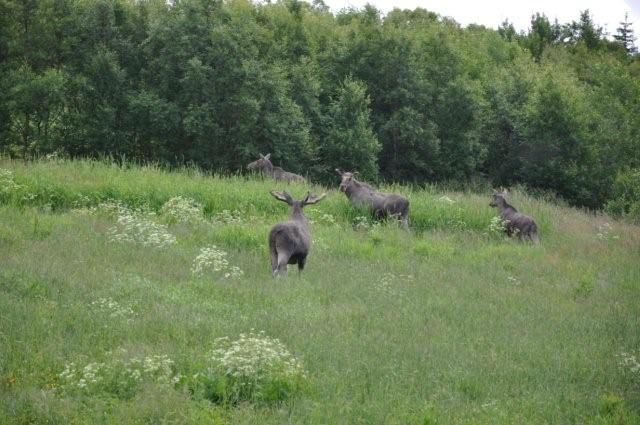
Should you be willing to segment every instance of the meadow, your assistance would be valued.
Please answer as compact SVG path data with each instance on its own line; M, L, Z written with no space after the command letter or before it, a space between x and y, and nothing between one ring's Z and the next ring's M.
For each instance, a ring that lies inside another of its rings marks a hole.
M492 222L496 211L488 206L490 194L429 188L386 187L411 199L409 234L392 223L373 224L362 212L353 209L336 187L289 185L243 176L209 176L193 168L170 171L151 166L121 166L105 162L56 160L28 162L0 159L0 422L10 424L40 423L81 424L165 423L262 424L508 424L537 423L640 424L640 227L567 207L551 199L534 198L517 189L511 195L512 204L538 221L541 245L521 244L506 238ZM286 206L270 197L269 191L286 189L297 199L309 191L328 194L324 202L306 208L314 243L305 271L300 275L291 266L287 277L272 279L265 237L271 225L287 217Z

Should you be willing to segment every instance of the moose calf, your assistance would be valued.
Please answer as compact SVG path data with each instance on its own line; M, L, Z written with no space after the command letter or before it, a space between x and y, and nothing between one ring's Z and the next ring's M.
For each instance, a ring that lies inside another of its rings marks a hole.
M247 169L254 171L259 171L277 181L292 182L305 182L304 177L294 173L288 172L279 167L273 165L270 160L271 153L265 155L259 154L261 158L247 165Z
M506 200L507 191L498 192L493 190L492 198L489 205L497 208L502 221L505 227L505 231L509 237L516 233L520 242L528 239L535 243L539 243L539 238L536 224L532 218L518 212L516 208L509 204Z

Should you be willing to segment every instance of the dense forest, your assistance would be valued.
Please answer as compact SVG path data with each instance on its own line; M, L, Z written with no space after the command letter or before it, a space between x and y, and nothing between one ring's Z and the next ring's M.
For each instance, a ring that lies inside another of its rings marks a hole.
M474 25L463 28L455 21L423 9L395 10L385 15L371 6L332 13L321 0L310 3L293 0L257 4L243 0L0 0L0 152L13 157L29 158L52 154L74 157L111 156L173 165L194 164L208 170L235 172L263 153L271 152L274 164L309 176L313 181L335 182L334 167L359 171L366 179L417 183L488 181L495 186L520 184L556 193L574 205L608 209L616 214L640 214L640 58L634 45L633 27L624 16L615 34L605 34L588 11L576 11L576 21L558 24L537 13L527 32L518 32L507 21L497 30Z

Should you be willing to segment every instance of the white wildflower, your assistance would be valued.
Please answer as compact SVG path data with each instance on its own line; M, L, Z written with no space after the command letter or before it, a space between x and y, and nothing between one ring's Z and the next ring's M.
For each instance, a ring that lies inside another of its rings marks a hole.
M640 362L638 359L638 353L634 353L633 351L629 353L623 351L620 355L621 360L620 363L621 366L626 369L633 374L636 378L640 378Z
M386 273L382 275L380 280L375 282L374 285L375 289L384 294L388 296L395 297L402 296L404 293L404 285L407 283L411 283L414 279L414 275L405 275L403 274L395 275L391 273Z
M488 227L489 232L494 234L498 234L500 235L504 233L506 229L506 225L508 224L508 221L503 221L501 217L497 216L496 216L492 218Z
M136 315L137 315L131 306L124 306L115 301L111 298L100 298L90 303L90 307L94 308L99 312L103 314L107 314L110 318L117 319L124 319L128 321L126 322L131 322Z
M598 226L598 231L596 235L597 238L601 240L607 241L608 240L615 240L619 239L619 236L613 233L613 227L610 223L606 222L603 224Z
M324 225L333 226L339 226L339 225L335 217L331 214L324 213L319 216L318 216L314 222L318 222Z
M244 222L243 215L242 211L236 210L225 210L216 214L213 219L213 222L217 224L240 224Z
M208 271L221 272L225 278L236 278L241 277L244 273L239 267L230 265L227 256L227 252L219 248L215 245L211 245L206 247L201 248L199 255L194 260L191 270L194 275L200 277L204 275Z
M28 192L23 195L21 199L24 202L28 203L34 200L38 197L38 195L33 193Z
M133 358L126 360L112 358L105 362L91 362L80 368L74 363L66 364L64 370L58 375L61 381L60 389L64 391L77 391L90 392L109 391L113 382L118 381L118 387L129 386L133 389L141 382L153 382L173 385L179 382L181 375L173 371L175 362L165 355L155 355L142 358Z
M291 354L281 342L277 339L266 336L264 332L255 333L252 331L247 334L240 334L238 339L233 341L226 337L215 339L214 348L209 355L212 363L210 373L221 373L244 385L259 387L265 384L269 380L278 378L282 379L293 378L306 378L306 373L301 362Z
M9 194L20 189L22 186L15 183L14 179L14 175L12 171L7 169L0 168L0 195Z
M176 239L174 235L169 232L166 225L154 222L155 214L152 212L137 210L132 210L119 204L112 205L108 205L108 209L112 207L116 210L117 218L117 224L108 230L111 242L132 243L153 247L162 248L176 243Z
M520 285L521 283L521 281L517 278L512 276L508 276L507 278L508 282L516 286Z
M167 218L170 223L197 223L203 221L203 208L201 204L190 198L183 198L181 195L170 199L162 206L160 213Z
M360 230L365 231L376 230L380 228L380 222L371 220L368 216L358 216L353 219L353 225L355 230Z
M445 195L444 195L437 199L439 200L439 201L450 205L455 203L456 201L452 199Z

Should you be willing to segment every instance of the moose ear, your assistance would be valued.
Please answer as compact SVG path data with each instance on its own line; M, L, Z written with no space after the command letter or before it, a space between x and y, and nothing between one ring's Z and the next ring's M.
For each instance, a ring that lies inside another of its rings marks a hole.
M507 189L505 188L502 189L502 194L506 196L508 193Z
M261 153L259 153L260 158L263 159L264 159L264 155Z
M352 172L353 177L354 176L359 175L359 172L357 171L353 171L355 172Z
M313 195L308 192L307 195L303 201L303 204L306 205L315 204L319 202L326 197L326 193L321 194L323 195L317 196Z
M341 176L343 175L343 171L337 168L335 170L337 174Z
M290 205L294 202L293 201L290 195L285 191L280 192L278 191L273 190L270 192L273 197Z
M265 160L269 160L270 159L271 153L269 153L263 157Z

